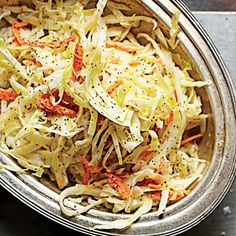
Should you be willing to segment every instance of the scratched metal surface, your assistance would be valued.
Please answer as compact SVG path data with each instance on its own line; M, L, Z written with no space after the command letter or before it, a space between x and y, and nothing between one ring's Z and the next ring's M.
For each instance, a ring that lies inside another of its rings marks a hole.
M68 235L72 236L80 234L68 229L49 220L31 209L19 201L3 189L0 186L0 236L30 236L32 235L37 236ZM215 43L221 54L231 74L234 81L236 87L236 12L220 12L216 13L204 12L195 12L195 14ZM181 236L194 236L196 235L201 236L217 236L224 235L232 236L236 235L236 182L220 206L213 212L214 213L197 226ZM189 0L185 0L186 3L194 1Z

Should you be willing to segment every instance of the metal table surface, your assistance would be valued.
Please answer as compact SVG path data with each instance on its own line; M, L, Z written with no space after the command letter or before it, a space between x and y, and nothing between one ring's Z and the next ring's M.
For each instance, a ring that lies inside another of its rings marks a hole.
M40 236L67 235L74 236L80 234L53 222L34 211L11 195L0 186L0 236ZM236 85L236 12L193 12L202 24L215 43L223 58L231 74L235 87ZM181 235L183 236L225 236L236 236L236 181L222 203L218 207L209 217L194 228Z

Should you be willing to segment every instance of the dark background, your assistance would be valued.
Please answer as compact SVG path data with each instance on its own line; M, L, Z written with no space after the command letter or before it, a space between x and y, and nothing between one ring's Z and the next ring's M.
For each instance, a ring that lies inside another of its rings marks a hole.
M77 236L81 233L75 232L49 220L25 205L18 200L1 187L0 188L0 236L45 236L64 235ZM219 207L213 212L213 214L197 226L182 235L183 236L232 236L236 236L236 232L235 228L236 222L236 208L234 206L236 202L236 182ZM190 9L196 11L200 10L207 11L236 11L236 0L182 0ZM231 215L223 210L226 206L231 206Z

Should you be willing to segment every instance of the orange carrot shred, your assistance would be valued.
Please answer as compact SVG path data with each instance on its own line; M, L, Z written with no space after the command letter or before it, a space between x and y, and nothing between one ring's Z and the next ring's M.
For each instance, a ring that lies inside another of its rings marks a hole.
M127 52L133 52L137 51L137 48L132 46L126 45L122 44L124 43L114 42L107 42L106 44L107 48L115 48L115 49Z
M13 34L18 45L21 45L19 46L26 44L25 40L21 37L20 33L20 29L26 26L28 26L28 23L26 22L13 22L12 27Z
M112 187L113 188L120 194L123 199L128 199L130 195L130 187L119 177L111 173L106 173L105 175L108 177L109 183Z
M153 184L148 184L148 188L149 187L153 189L159 190L163 187L162 186L160 183L159 185Z
M178 96L176 90L174 92L174 96L176 100L177 104L178 102Z
M165 120L165 125L169 125L173 120L174 115L173 111L171 111L168 118Z
M75 36L73 35L67 38L62 41L54 42L44 42L38 41L30 42L24 41L26 40L22 38L20 34L20 29L29 25L29 23L25 22L13 22L12 27L13 34L15 38L14 37L14 41L16 41L18 45L28 45L32 47L42 47L40 48L47 47L56 48L62 46L63 44L66 45L75 40Z
M25 27L29 25L29 23L25 22L13 22L13 27L17 28L21 28Z
M110 96L123 82L124 81L120 79L116 81L108 87L107 92Z
M182 146L192 141L201 137L203 137L203 135L201 132L200 134L194 135L185 139L184 138L181 142L181 146Z
M82 177L83 184L88 185L91 179L92 174L96 174L100 173L103 168L101 165L101 167L95 166L89 166L89 162L88 158L90 157L86 156L82 156L81 155L80 160L83 165L84 171L84 173Z
M4 89L0 88L0 99L3 100L10 101L14 101L18 95L19 94L15 92L12 88Z
M75 49L73 59L73 66L72 79L73 81L77 81L77 78L76 73L78 73L81 69L83 66L83 51L81 46L77 43L75 47ZM79 77L79 83L83 83L83 79Z
M57 113L57 114L71 117L75 117L77 113L77 111L71 109L63 106L61 105L53 105L50 100L49 95L45 95L44 93L41 97L42 101L38 104L37 103L38 108L44 110L49 113Z
M135 67L139 65L139 62L137 61L133 61L128 63L130 65L128 66Z

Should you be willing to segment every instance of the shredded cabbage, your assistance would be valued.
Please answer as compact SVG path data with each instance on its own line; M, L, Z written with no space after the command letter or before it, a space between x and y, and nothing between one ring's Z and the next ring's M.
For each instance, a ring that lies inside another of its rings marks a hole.
M177 37L180 30L178 22L181 13L174 13L172 20L172 26L168 36L159 28L156 20L148 16L132 14L132 9L124 3L107 0L92 1L88 0L44 1L32 0L34 7L18 6L4 6L0 8L0 20L4 20L6 26L0 29L0 151L15 159L20 167L13 167L0 163L0 168L21 173L31 173L39 178L47 176L62 190L59 202L62 212L70 217L85 213L92 208L106 209L115 213L119 212L132 213L127 219L108 222L102 225L97 225L92 229L122 229L130 226L143 215L156 208L156 214L161 215L169 205L187 196L194 183L200 180L208 162L199 157L199 141L206 131L208 114L202 114L202 102L195 89L210 85L210 81L195 81L188 73L192 66L172 51L179 45ZM144 23L149 26L145 32L140 32L139 26Z
M150 211L152 206L152 200L149 198L145 197L144 196L142 205L133 215L133 216L126 220L116 220L111 223L111 222L109 223L95 226L93 229L123 229L128 227L129 226L144 214Z

